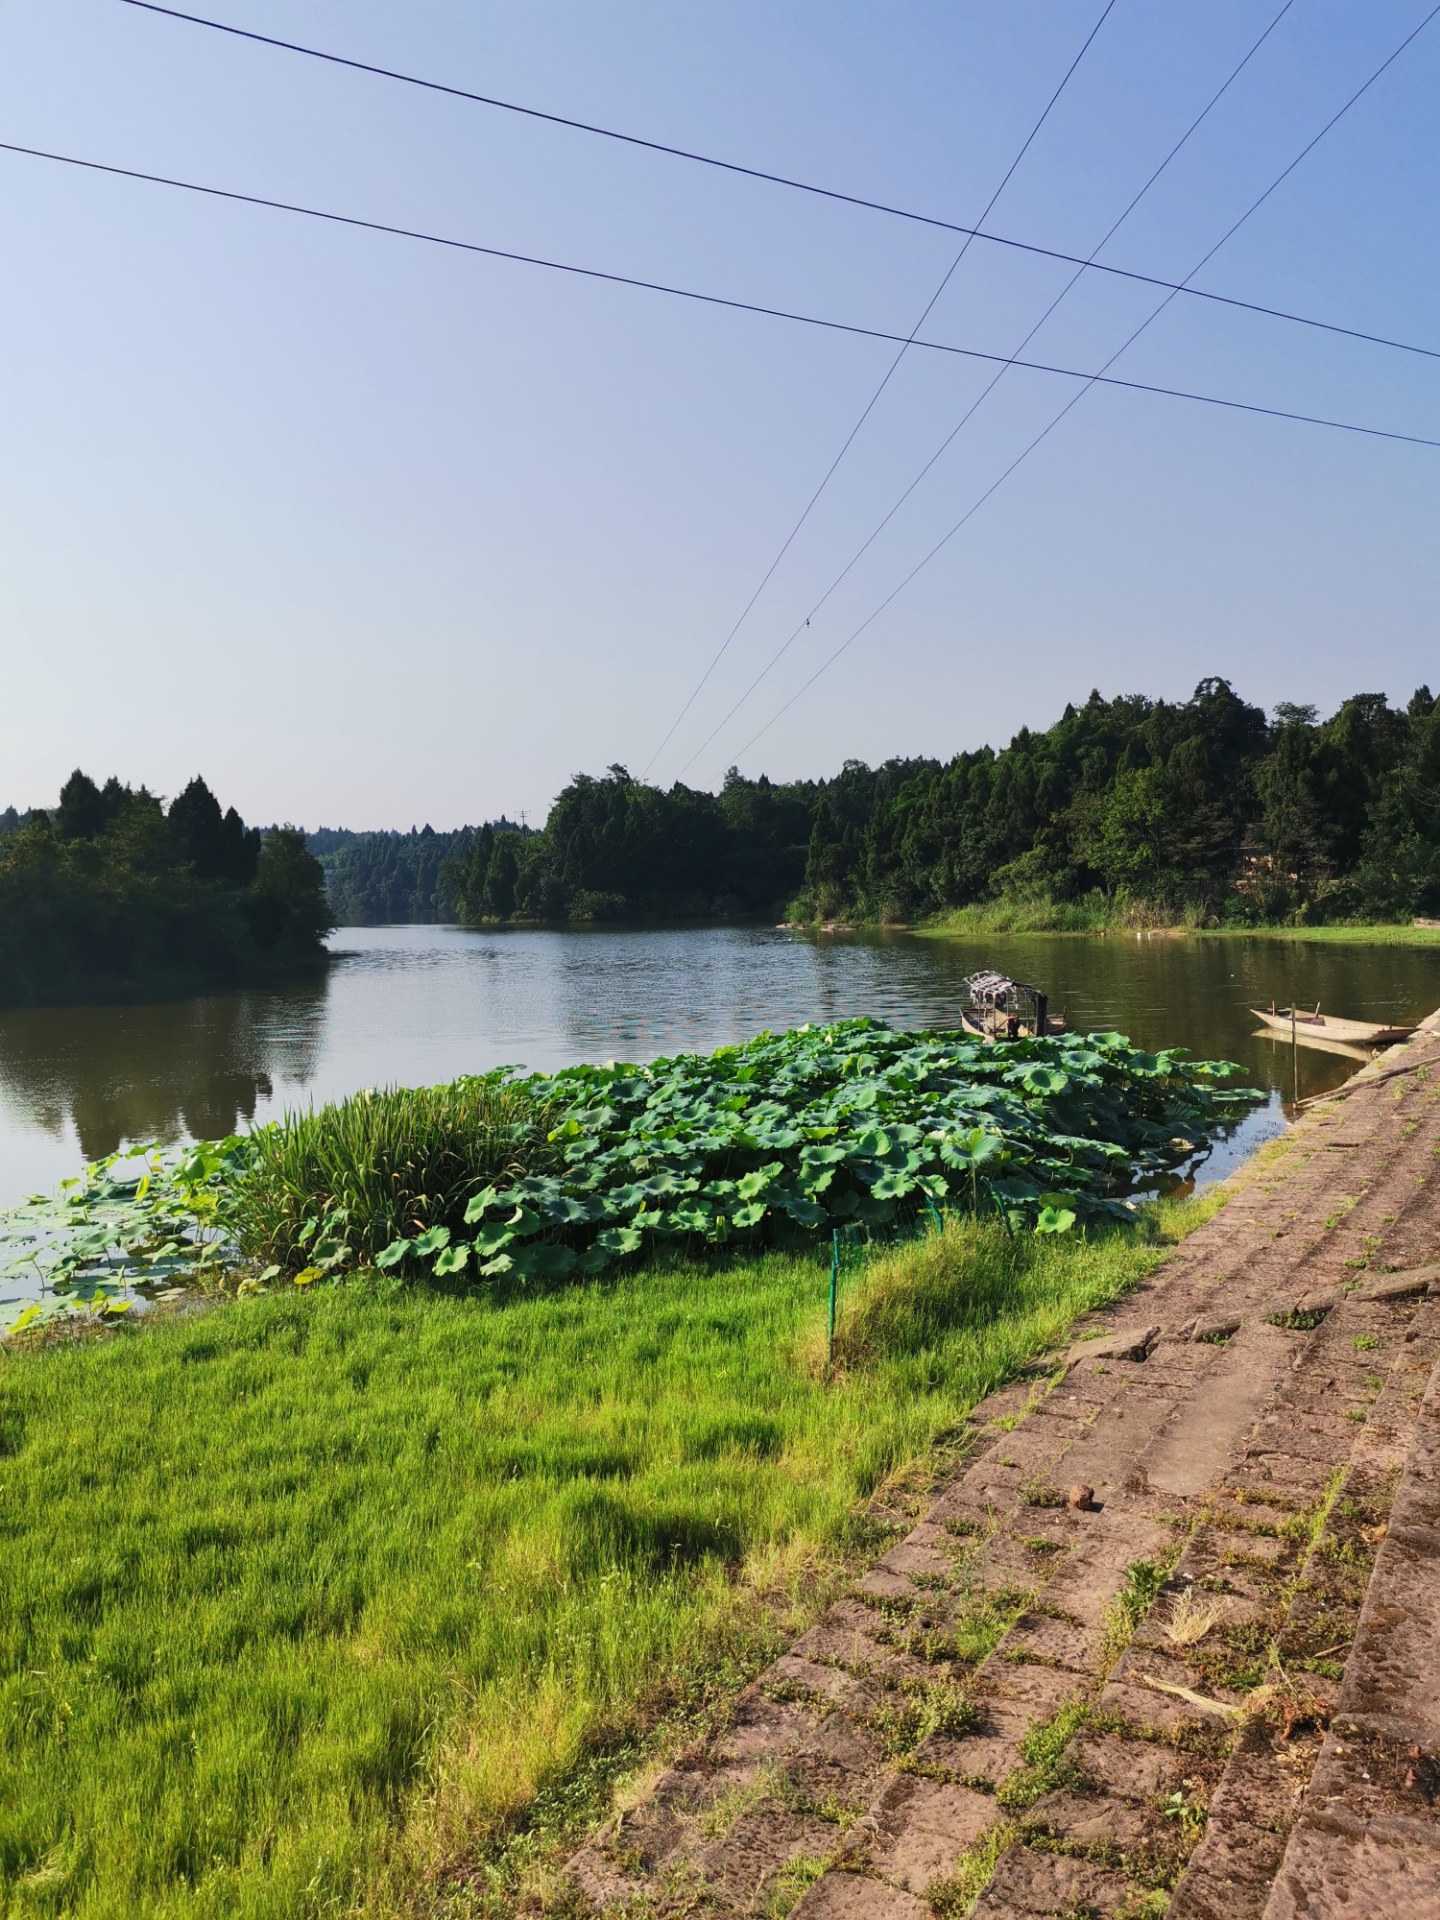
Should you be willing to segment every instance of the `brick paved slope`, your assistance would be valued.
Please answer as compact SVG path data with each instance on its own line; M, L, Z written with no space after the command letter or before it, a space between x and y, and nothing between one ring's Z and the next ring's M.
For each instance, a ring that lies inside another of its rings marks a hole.
M1293 1128L1282 1147L1240 1177L1230 1203L1121 1306L1084 1326L1059 1383L1009 1390L976 1411L974 1444L917 1525L738 1699L729 1726L582 1847L567 1867L572 1907L601 1916L751 1915L800 1920L887 1920L1172 1915L1174 1920L1440 1920L1440 1296L1440 1015Z

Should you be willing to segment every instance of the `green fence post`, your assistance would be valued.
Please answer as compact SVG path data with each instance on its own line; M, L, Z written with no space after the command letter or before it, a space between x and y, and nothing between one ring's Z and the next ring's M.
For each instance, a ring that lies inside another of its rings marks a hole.
M942 1216L932 1195L926 1194L926 1204L937 1234L943 1234L944 1225Z
M827 1349L827 1366L833 1368L834 1343L837 1313L838 1280L840 1261L840 1237L838 1229L832 1229L832 1258L830 1267L828 1340Z

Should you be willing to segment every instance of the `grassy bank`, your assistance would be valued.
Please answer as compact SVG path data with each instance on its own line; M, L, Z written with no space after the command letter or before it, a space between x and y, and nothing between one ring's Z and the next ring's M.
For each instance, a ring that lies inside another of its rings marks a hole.
M1271 926L1251 928L1216 928L1203 930L1204 937L1262 937L1318 944L1403 946L1408 947L1440 947L1440 928L1415 926L1411 924L1377 924L1344 924L1320 926Z
M1042 899L985 902L954 909L915 930L927 935L954 936L993 934L1073 933L1125 933L1171 927L1179 925L1171 911L1139 901L1107 902L1103 895L1093 893L1082 900L1065 902Z
M1154 1213L1142 1231L1091 1239L1019 1235L967 1221L871 1260L846 1295L836 1376L823 1369L824 1265L775 1252L725 1267L656 1267L614 1281L502 1300L366 1282L257 1294L209 1312L82 1339L0 1349L0 1907L7 1915L284 1917L437 1912L458 1885L457 1911L513 1912L514 1832L537 1806L625 1758L660 1714L694 1712L764 1660L782 1623L818 1603L827 1569L863 1546L862 1504L887 1477L927 1452L981 1396L1062 1337L1073 1316L1130 1286L1201 1210Z
M960 908L913 930L924 937L957 938L1002 934L1035 934L1054 933L1123 936L1160 935L1217 938L1266 938L1333 944L1440 946L1440 929L1393 923L1367 923L1300 926L1278 923L1261 925L1203 926L1162 907L1147 907L1132 901L1111 909L1094 899L1080 902L997 902Z

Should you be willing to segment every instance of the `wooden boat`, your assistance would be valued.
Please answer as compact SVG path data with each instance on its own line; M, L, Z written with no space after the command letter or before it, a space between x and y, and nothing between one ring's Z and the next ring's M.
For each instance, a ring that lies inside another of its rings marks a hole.
M1019 982L991 970L969 976L965 983L965 999L960 1010L961 1026L971 1036L990 1042L1059 1034L1068 1030L1063 1016L1049 1015L1046 994L1031 984Z
M1322 1039L1369 1047L1387 1046L1407 1039L1416 1030L1411 1025L1389 1025L1344 1018L1323 1014L1318 1007L1309 1012L1272 1005L1269 1009L1251 1008L1254 1014L1266 1027L1302 1042Z
M962 1028L974 1037L989 1041L1034 1037L1032 1025L1022 1017L1008 1016L997 1010L983 1016L978 1010L962 1009L960 1017ZM1044 1031L1048 1035L1059 1035L1068 1031L1068 1024L1063 1016L1046 1014Z

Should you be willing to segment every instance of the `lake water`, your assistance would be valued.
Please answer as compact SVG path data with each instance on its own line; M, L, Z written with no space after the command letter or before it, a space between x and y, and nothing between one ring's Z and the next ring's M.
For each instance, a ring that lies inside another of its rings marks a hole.
M1416 1021L1440 1003L1440 950L1312 945L1264 938L1208 940L1019 936L950 941L902 934L810 936L766 928L481 932L441 927L342 928L330 940L335 958L325 977L264 990L220 993L160 1004L0 1011L0 1204L52 1186L82 1163L128 1142L222 1135L260 1119L367 1087L433 1083L507 1062L534 1068L707 1049L772 1029L869 1013L901 1026L953 1025L964 975L986 965L1041 984L1076 1027L1121 1029L1147 1048L1183 1043L1199 1056L1234 1058L1272 1099L1201 1172L1211 1178L1282 1123L1286 1104L1341 1083L1359 1062L1258 1037L1246 1004L1288 1000L1373 1019Z

